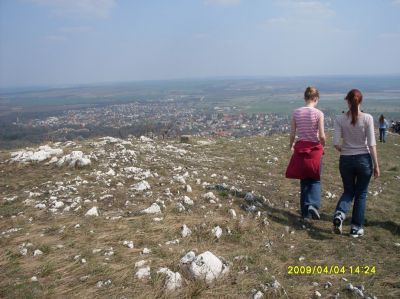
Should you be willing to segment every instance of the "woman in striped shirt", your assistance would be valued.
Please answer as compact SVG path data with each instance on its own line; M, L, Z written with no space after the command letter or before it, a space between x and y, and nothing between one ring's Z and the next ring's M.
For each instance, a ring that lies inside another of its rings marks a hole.
M363 226L368 186L373 173L376 179L380 174L376 148L376 144L374 132L374 123L371 114L363 113L360 109L363 97L361 91L354 89L347 94L346 99L349 108L348 112L338 117L335 124L334 137L334 146L340 153L339 167L344 189L343 193L337 204L333 222L335 234L342 234L342 225L354 199L351 223L350 235L354 237L362 236L364 232Z
M319 91L314 87L307 87L304 94L305 106L299 108L295 110L292 117L291 126L290 142L289 147L292 151L293 155L288 167L288 172L292 166L299 172L297 176L290 177L300 179L300 187L301 191L300 200L301 213L304 220L308 222L311 218L316 219L320 218L318 210L320 207L320 197L321 193L320 174L321 160L325 143L324 122L324 114L319 110L315 108L319 101ZM297 135L296 145L294 144Z

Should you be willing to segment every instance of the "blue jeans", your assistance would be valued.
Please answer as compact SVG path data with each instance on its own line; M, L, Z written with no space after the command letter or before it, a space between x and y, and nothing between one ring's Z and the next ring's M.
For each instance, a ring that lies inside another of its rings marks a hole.
M365 208L369 182L373 173L373 169L372 160L370 154L361 154L357 155L340 155L339 167L344 191L336 206L336 213L340 212L344 219L346 214L349 210L354 198L354 205L353 207L351 224L358 227L362 227L364 220Z
M380 142L385 142L386 129L384 128L379 128L379 135L380 133L379 137L380 136L379 138Z
M309 218L310 216L308 213L308 206L311 205L318 209L320 208L320 206L321 184L319 180L309 179L304 179L300 180L300 186L301 190L300 201L301 213L303 218Z

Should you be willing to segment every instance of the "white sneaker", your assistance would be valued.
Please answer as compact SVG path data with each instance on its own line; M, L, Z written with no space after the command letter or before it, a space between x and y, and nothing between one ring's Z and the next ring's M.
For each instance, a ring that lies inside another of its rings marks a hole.
M365 229L361 228L355 226L352 226L350 232L350 236L354 237L355 238L359 237L364 235L364 230Z
M314 206L310 205L308 207L308 212L311 216L313 220L314 219L319 220L320 219L320 215L318 211Z
M337 213L334 218L333 221L333 228L335 233L338 234L342 234L342 228L343 220L342 215L341 213Z

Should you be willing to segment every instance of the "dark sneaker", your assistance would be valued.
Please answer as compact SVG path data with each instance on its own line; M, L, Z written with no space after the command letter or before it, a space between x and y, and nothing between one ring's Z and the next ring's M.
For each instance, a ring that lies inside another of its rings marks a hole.
M336 214L333 220L334 232L337 234L342 234L342 229L343 219L341 214L339 213L340 214Z
M314 206L310 205L309 207L308 205L308 212L310 216L311 214L312 219L316 219L319 220L320 218L319 212L318 211Z
M359 237L364 235L364 230L363 228L353 227L352 227L350 231L350 236L354 237L355 238Z

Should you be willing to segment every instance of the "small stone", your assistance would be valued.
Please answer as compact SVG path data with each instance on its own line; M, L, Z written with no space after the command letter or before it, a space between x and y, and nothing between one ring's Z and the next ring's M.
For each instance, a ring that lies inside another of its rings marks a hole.
M298 260L301 262L305 260L305 257L301 256L300 256Z
M312 282L312 286L317 287L319 286L319 283L317 282Z
M172 272L170 269L166 268L162 268L156 273L161 273L166 274L165 287L168 291L171 291L181 287L182 285L182 278L179 272Z
M142 254L144 255L149 254L152 252L150 249L146 248L144 248L141 253Z
M124 242L123 240L123 245L127 247L133 249L131 248L135 248L134 247L133 241L129 241L125 240Z
M316 299L317 298L320 298L322 296L320 292L319 291L315 291L314 295Z
M261 291L257 291L253 296L252 298L255 299L260 299L264 297L264 295Z
M354 289L354 287L350 282L346 287L347 290L353 291Z
M87 211L85 215L86 216L95 216L95 217L99 216L99 215L97 207L93 207Z
M159 205L157 203L153 203L150 207L141 211L141 213L148 214L157 214L161 213L161 209Z
M78 279L82 282L83 282L87 281L90 276L91 275L86 275L81 277Z
M192 233L192 231L185 225L187 224L184 224L181 229L181 234L183 238L185 238L191 235Z
M231 217L231 218L236 219L237 215L235 210L234 209L230 209L229 212L229 213Z
M150 277L150 267L148 266L141 268L135 273L135 276L139 279L145 279L149 277Z
M142 260L139 261L135 263L135 268L139 268L144 266L147 262L148 261Z
M217 226L212 229L212 233L218 240L222 235L222 229L218 226Z
M272 287L275 289L277 289L281 287L281 284L276 280L272 283Z
M194 204L193 200L188 197L189 196L184 196L183 199L183 203L186 205L193 206Z
M332 287L333 284L332 283L328 281L327 283L326 281L325 288L326 289Z
M31 279L32 282L38 282L38 278L36 276L32 276Z
M41 250L37 249L34 251L34 256L38 256L43 255L43 252Z

